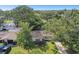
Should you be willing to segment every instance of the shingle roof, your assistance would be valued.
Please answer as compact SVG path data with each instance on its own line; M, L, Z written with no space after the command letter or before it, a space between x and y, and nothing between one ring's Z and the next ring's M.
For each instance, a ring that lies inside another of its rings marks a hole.
M0 31L0 40L6 40L4 39L9 40L16 40L17 36L18 35L14 32L2 32L2 35Z
M44 31L32 31L31 36L32 34L32 38L38 38L38 39L42 38L42 39L46 37L52 37L53 35L54 34Z
M32 38L37 39L43 39L45 37L52 37L53 35L54 34L44 31L33 31L31 32ZM16 40L17 36L16 32L8 31L10 32L0 32L0 40L6 40L4 39L9 40Z
M42 37L43 35L42 36L42 31L32 31L32 34L31 32L32 37Z

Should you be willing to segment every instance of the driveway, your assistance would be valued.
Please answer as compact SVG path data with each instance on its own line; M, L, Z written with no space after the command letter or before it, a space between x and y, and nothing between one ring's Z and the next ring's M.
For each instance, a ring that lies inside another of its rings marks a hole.
M61 42L55 42L55 44L59 52L59 53L63 54L67 54L66 49L62 44Z

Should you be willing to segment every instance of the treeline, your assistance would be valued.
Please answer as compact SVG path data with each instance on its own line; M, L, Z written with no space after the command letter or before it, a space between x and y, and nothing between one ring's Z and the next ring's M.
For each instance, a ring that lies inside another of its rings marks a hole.
M69 53L79 53L79 10L74 9L72 10L58 10L54 11L56 10L52 11L54 10L50 11L36 11L36 12L42 15L40 17L46 20L46 22L43 27L44 29L51 32L55 34L55 40L58 41L62 42L66 48L68 48Z

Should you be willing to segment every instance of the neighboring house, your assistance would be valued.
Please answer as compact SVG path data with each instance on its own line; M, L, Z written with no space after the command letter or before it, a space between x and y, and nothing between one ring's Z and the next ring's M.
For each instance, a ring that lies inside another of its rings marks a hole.
M15 25L12 21L12 23L4 23L2 24L3 28L4 29L8 30L12 30L15 29Z

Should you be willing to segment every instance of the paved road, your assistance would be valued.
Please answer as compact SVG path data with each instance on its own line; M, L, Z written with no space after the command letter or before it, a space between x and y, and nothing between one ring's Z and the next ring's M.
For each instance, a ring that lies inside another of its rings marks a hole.
M61 43L62 42L55 42L55 44L59 52L59 53L63 54L67 54L66 49Z

